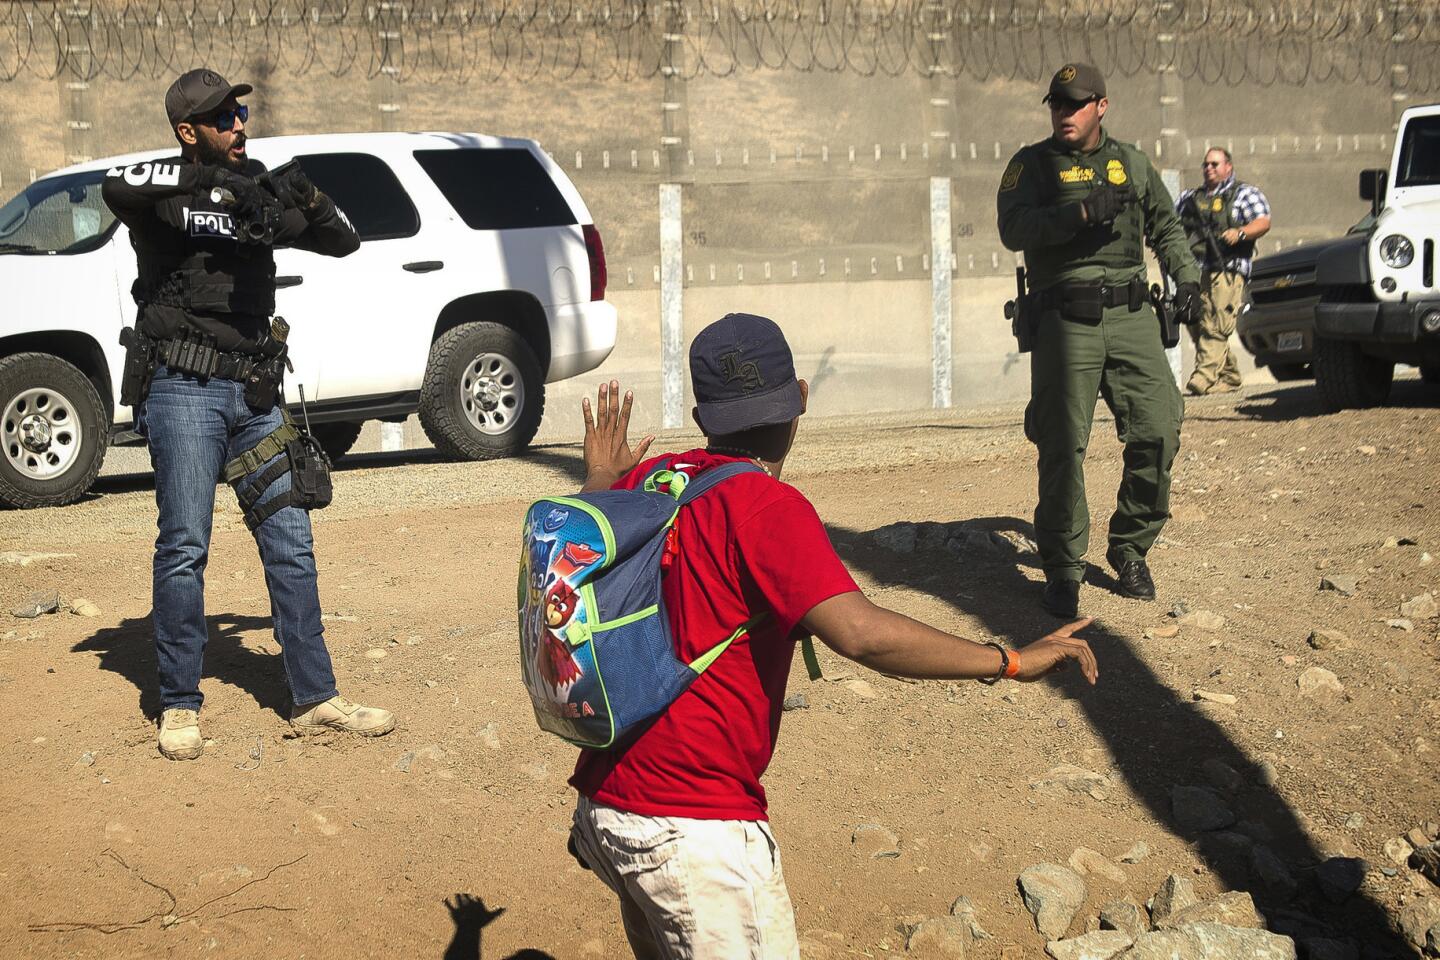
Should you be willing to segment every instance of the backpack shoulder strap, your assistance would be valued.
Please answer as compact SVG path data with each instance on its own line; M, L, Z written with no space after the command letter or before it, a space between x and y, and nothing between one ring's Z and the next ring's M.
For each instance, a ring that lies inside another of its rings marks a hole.
M733 477L746 473L761 473L765 472L758 466L748 461L731 463L705 471L688 483L678 498L679 505L684 505L701 496L720 483Z

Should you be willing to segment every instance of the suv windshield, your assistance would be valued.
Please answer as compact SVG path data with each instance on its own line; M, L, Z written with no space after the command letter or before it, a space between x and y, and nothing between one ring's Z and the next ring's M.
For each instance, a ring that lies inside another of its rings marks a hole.
M1398 166L1395 187L1414 187L1440 184L1440 116L1414 117L1405 127Z
M75 254L95 249L106 243L116 218L102 200L100 187L105 175L104 169L42 179L32 184L0 208L0 253L53 254Z

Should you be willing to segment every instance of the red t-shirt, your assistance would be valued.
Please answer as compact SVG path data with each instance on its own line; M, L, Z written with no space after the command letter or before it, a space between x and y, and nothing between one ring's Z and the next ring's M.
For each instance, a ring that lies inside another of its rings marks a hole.
M728 479L683 509L677 522L680 549L662 587L680 657L690 661L723 640L757 613L769 614L750 636L742 635L636 741L621 751L582 751L570 784L597 802L643 815L717 819L766 819L766 797L760 781L773 753L800 620L823 599L859 589L835 552L813 506L794 488L757 471ZM646 460L615 485L616 490L635 488L654 468L682 469L691 476L738 458L696 450Z

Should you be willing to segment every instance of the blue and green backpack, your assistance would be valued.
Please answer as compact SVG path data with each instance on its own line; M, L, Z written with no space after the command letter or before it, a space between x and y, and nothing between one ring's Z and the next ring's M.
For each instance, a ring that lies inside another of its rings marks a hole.
M751 463L732 463L706 470L693 480L684 472L662 469L650 473L639 489L603 491L540 499L533 503L525 516L518 596L522 675L541 727L580 747L608 750L625 743L675 701L730 645L759 621L752 618L690 663L679 659L662 595L661 580L676 547L673 530L679 511L726 479L760 469Z

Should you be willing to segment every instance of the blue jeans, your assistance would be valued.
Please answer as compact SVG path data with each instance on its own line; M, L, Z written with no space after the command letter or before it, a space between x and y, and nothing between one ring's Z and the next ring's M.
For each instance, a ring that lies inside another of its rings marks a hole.
M154 475L159 528L153 566L153 615L162 710L176 708L199 709L203 698L199 689L204 648L208 637L203 594L216 491L225 463L249 450L283 422L279 406L258 413L245 403L242 383L215 378L204 381L158 368L137 419L138 431L147 438ZM254 531L270 596L274 634L280 648L292 700L298 706L324 701L337 693L329 652L324 644L309 512L289 505L270 516ZM263 503L289 490L291 477L286 472L268 488ZM246 484L273 460L245 478Z

